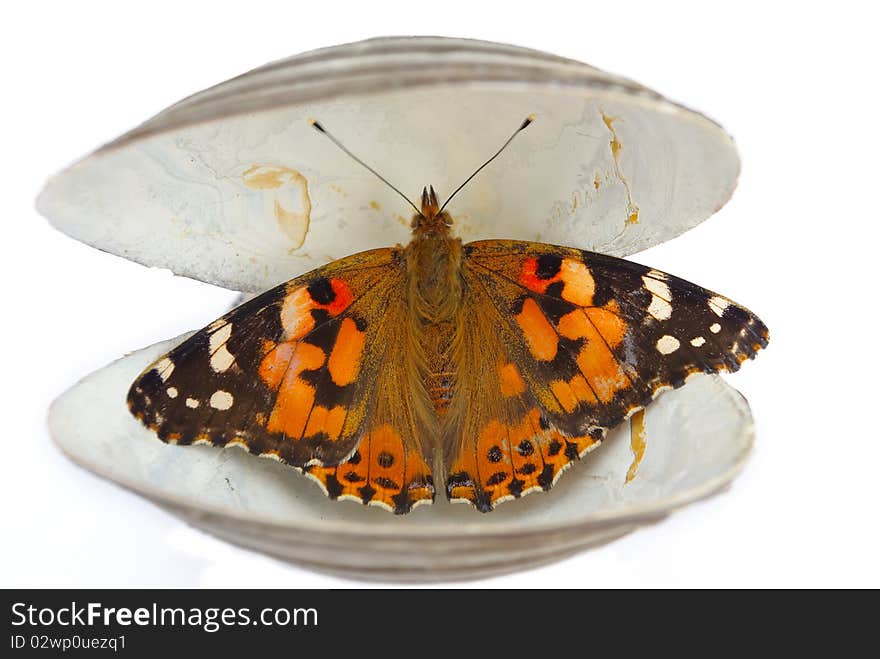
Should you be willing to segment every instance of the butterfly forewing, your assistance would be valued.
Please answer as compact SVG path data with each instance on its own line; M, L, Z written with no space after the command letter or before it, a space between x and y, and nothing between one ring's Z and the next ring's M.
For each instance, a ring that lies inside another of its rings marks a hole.
M385 249L355 255L288 282L248 302L198 332L150 366L131 386L127 401L132 412L165 441L181 444L207 442L217 445L240 444L251 452L276 458L297 467L312 463L336 464L352 453L359 439L375 392L375 374L383 365L367 346L374 343L380 328L379 319L371 317L370 310L387 304L387 299L399 289L403 272L393 250Z

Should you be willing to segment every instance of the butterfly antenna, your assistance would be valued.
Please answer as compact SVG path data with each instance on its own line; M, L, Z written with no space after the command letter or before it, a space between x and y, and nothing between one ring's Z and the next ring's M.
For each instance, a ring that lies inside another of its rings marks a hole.
M535 119L535 114L530 114L513 133L494 155L493 155L466 179L446 200L440 209L438 214L442 212L455 195L463 188L482 170L501 154L505 149L521 131L528 127Z
M336 138L330 133L316 120L310 118L309 122L314 129L323 134L340 149L350 157L374 175L380 180L393 190L411 206L419 216L423 216L421 212L412 201L397 188L375 170L354 154L348 149Z

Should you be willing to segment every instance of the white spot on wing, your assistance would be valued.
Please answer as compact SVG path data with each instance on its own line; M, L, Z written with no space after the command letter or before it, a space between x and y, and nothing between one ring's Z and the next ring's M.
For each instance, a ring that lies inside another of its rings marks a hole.
M680 346L679 340L672 336L668 335L665 335L657 341L656 348L662 354L667 355L676 351Z
M178 395L178 390L174 387L168 387L166 390L166 395L167 393L168 397L173 399L177 397Z
M169 379L174 369L174 364L169 358L165 357L156 363L154 369L158 374L161 380L165 382Z
M209 347L212 352L227 341L230 338L232 330L232 323L226 323L210 334Z
M227 349L225 345L222 345L211 355L210 362L211 367L215 372L220 373L224 372L235 362L234 357Z
M185 405L190 408L194 409L198 408L200 403L197 399L195 399L188 397L185 402Z
M671 293L668 284L648 276L642 276L644 287L654 295L661 297L668 301L671 299Z
M671 292L667 283L646 275L642 277L644 288L652 294L651 302L648 308L648 313L657 320L667 320L671 317L673 309L670 303L671 297Z
M701 336L698 336L690 340L691 345L695 347L700 347L706 343L706 342L705 338Z
M213 393L209 401L210 406L218 410L227 410L232 406L234 398L229 392L218 390Z
M210 336L209 341L210 365L215 372L221 373L226 371L234 362L234 357L228 350L225 344L230 337L233 329L232 323L226 323L214 331Z
M725 311L731 304L729 300L719 296L715 296L709 299L708 304L710 308L717 316L722 317Z
M713 323L709 328L712 333L715 334L719 333L721 331L721 327L719 323Z
M653 295L648 309L648 313L657 320L668 320L672 314L672 305L667 301L656 295Z

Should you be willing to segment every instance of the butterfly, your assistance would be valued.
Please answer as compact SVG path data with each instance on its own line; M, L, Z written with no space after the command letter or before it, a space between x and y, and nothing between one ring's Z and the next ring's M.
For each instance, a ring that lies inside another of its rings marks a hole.
M424 190L412 222L412 239L409 245L370 250L337 260L259 295L192 335L150 366L133 383L126 398L132 414L167 443L237 446L296 468L317 482L330 498L378 505L400 515L434 500L436 479L452 502L467 502L486 513L501 502L550 488L571 464L599 445L607 433L666 390L682 386L690 374L734 371L768 343L768 329L754 314L729 299L671 275L622 259L562 246L510 240L486 240L464 244L452 234L453 219L431 188Z

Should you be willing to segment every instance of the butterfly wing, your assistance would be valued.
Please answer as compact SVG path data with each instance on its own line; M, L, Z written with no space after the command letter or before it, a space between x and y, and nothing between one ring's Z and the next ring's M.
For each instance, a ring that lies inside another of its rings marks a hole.
M452 423L459 433L447 458L447 494L454 500L468 500L486 511L501 501L537 488L548 489L569 464L598 443L606 433L665 390L682 386L689 374L733 371L767 344L767 328L754 314L724 297L673 276L622 259L550 245L508 241L481 241L464 246L464 276L470 306L463 316L463 345L481 344L480 354L462 354L460 389L481 393L483 401L467 415L460 411Z
M386 371L405 367L405 351L389 349L400 344L398 337L405 262L399 249L379 249L351 256L287 282L247 302L195 334L146 369L131 386L127 397L130 411L165 442L180 444L207 443L219 446L237 445L257 455L273 458L306 471L334 498L356 494L359 501L389 506L404 513L416 502L433 498L429 468L417 451L416 428L399 417L390 418L383 409L406 409L414 404L404 389L388 387ZM362 481L344 480L349 471L355 474L356 449L364 439L365 466L371 457L377 466ZM337 476L337 466L346 461L352 467Z

